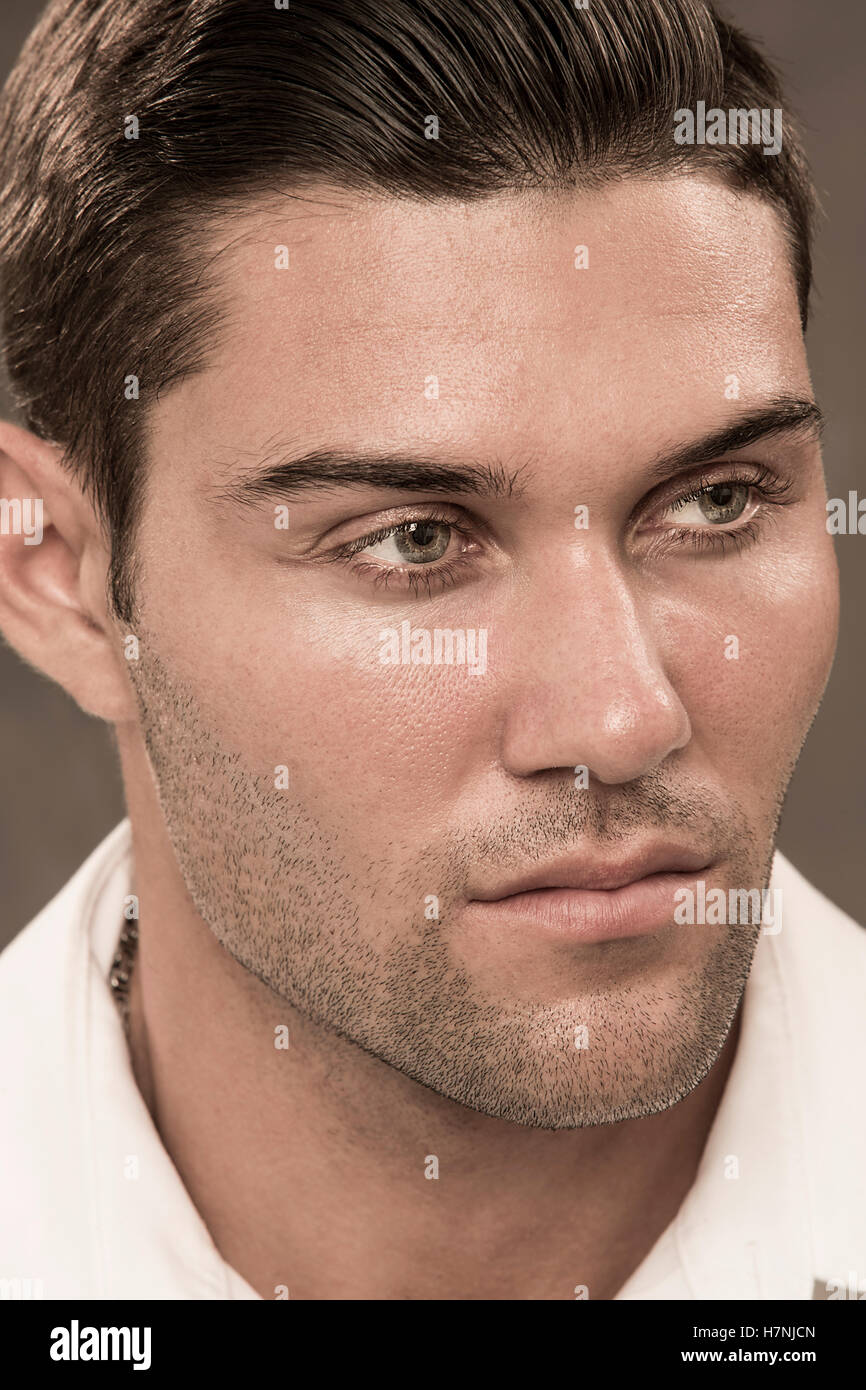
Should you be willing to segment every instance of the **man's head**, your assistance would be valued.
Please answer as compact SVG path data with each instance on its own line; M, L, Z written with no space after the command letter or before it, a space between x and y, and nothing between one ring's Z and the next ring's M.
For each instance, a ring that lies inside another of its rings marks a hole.
M724 889L765 885L782 796L827 678L836 634L836 581L804 343L811 195L793 137L773 156L757 145L678 145L677 110L779 107L778 89L754 51L701 5L672 0L575 8L553 3L437 7L169 2L137 6L52 5L30 58L71 68L39 104L21 73L10 83L0 176L13 185L0 237L9 370L32 434L5 428L7 479L45 497L49 528L41 548L4 543L2 624L17 648L118 729L133 817L162 816L181 877L200 915L235 958L302 1012L451 1099L516 1122L559 1127L655 1112L686 1095L713 1064L736 1012L758 927L667 922L649 934L589 944L529 929L488 905L536 869L601 881L613 866L660 853Z

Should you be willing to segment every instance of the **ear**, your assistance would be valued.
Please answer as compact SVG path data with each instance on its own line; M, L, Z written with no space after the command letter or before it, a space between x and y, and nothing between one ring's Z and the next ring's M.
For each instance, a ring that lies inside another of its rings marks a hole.
M62 449L7 421L0 421L0 629L23 659L61 685L87 713L117 723L136 718L136 708L123 654L123 635L109 610L106 585L110 555L96 511L70 472L61 466Z

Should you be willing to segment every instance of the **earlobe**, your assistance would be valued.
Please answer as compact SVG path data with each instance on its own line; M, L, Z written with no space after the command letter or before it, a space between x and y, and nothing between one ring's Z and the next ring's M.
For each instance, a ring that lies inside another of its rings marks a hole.
M63 450L8 421L0 421L0 630L23 659L61 685L86 712L115 723L135 717L135 703L122 655L122 639L108 610L104 585L110 558L99 518L74 475L62 465Z

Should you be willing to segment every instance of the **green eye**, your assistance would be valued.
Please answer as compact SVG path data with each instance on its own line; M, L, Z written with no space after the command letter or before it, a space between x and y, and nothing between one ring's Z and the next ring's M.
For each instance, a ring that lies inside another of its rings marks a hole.
M707 526L721 526L738 520L751 504L752 484L730 481L697 488L670 504L669 512L676 517L677 527L701 528Z
M447 523L427 520L409 523L394 534L392 539L401 558L413 564L436 561L446 553L451 539L452 529Z
M701 511L706 520L714 524L723 524L736 520L743 512L748 504L750 489L746 484L716 484L702 492L697 500Z

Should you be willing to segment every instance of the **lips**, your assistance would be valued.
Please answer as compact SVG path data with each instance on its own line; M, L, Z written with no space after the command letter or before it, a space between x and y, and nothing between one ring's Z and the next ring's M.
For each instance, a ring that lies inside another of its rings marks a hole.
M529 868L517 875L490 880L476 886L459 914L466 928L489 947L522 950L532 941L585 946L650 935L673 927L678 891L695 886L695 876L706 874L712 856L691 846L658 841L632 845L617 857L575 853Z
M470 894L471 901L496 902L521 894L546 889L570 889L592 891L614 891L655 874L691 874L708 868L712 857L696 848L668 843L633 847L629 852L614 859L575 854L528 869L517 876L480 886Z

